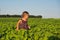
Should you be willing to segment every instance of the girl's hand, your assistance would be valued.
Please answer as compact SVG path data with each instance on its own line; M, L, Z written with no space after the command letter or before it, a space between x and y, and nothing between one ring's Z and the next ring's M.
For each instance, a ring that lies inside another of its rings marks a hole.
M18 31L18 28L15 29Z
M28 26L29 28L30 30L30 26Z

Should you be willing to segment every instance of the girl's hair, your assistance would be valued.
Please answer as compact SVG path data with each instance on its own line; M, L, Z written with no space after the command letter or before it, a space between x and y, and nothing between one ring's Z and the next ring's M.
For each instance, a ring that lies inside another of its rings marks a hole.
M29 16L29 12L25 11L23 12L21 17L24 17L24 14L28 14Z

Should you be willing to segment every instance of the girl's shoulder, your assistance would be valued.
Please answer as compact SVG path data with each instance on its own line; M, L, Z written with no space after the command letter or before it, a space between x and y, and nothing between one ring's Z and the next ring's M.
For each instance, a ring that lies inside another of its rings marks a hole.
M20 18L18 22L21 23L22 23L22 20Z

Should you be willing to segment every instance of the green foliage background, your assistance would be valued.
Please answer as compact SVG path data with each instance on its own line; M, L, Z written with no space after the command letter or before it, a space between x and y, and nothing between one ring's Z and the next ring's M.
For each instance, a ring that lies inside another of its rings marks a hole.
M28 21L29 26L30 24L31 29L29 30L22 30L16 31L16 25L17 21L21 18L0 18L0 40L54 40L55 38L54 37L56 37L58 38L56 40L60 40L58 39L59 37L60 39L60 19L52 19L54 18L47 19L33 18L29 18ZM55 36L53 37L51 38L48 37L52 37L50 36Z

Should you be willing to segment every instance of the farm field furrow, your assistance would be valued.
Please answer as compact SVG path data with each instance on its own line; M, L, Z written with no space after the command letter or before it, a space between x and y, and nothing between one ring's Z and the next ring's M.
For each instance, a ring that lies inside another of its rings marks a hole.
M16 24L20 18L0 18L0 40L60 40L60 19L52 19L54 18L47 19L33 18L29 18L28 21L29 26L30 24L31 29L29 30L20 30L16 31Z

